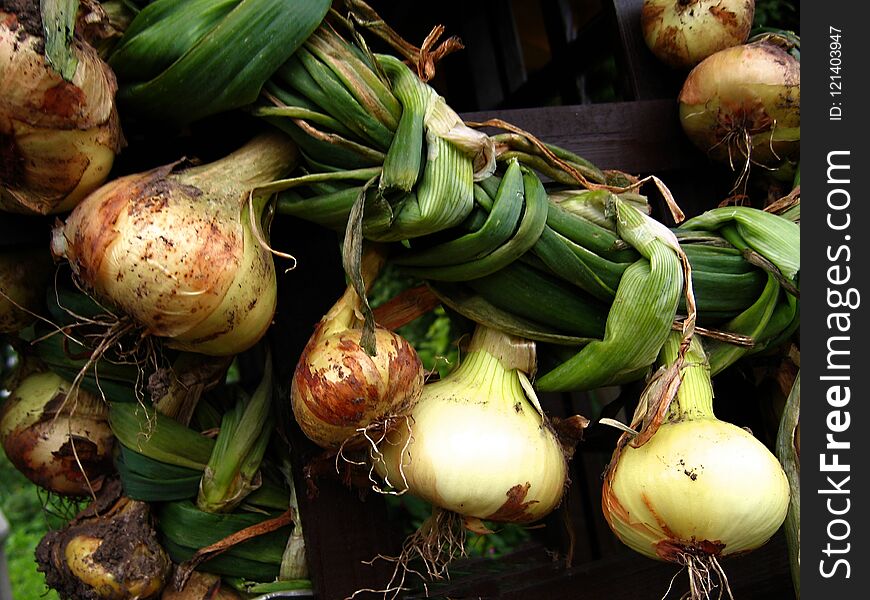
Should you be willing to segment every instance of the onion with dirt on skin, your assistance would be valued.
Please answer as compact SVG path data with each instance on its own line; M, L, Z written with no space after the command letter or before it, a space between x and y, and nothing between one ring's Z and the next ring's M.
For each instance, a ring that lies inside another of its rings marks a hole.
M751 165L758 165L768 169L784 168L798 163L800 151L800 63L790 54L775 44L759 41L721 50L702 61L688 75L679 94L679 116L682 127L691 142L715 160L728 163L745 178Z
M646 45L660 61L676 69L689 69L717 51L744 43L748 37L752 26L755 10L755 0L644 0L641 11L641 26Z
M105 181L124 142L115 103L117 85L114 74L92 46L77 36L73 39L72 50L77 60L76 70L68 82L52 68L44 54L46 44L43 34L40 4L37 0L0 0L0 105L0 210L34 214L51 214L69 211L83 198Z
M165 550L159 545L148 504L123 496L120 480L112 480L89 506L81 512L62 529L49 531L39 543L35 553L39 571L45 573L46 584L57 591L61 598L72 600L146 600L158 597L168 582L172 564Z
M215 356L232 356L252 347L265 333L271 324L277 301L277 286L273 253L263 238L264 218L271 194L258 188L288 173L295 165L298 150L288 137L277 133L260 134L237 151L211 163L179 170L175 163L113 180L88 196L53 232L51 246L55 257L66 258L83 287L133 320L147 334L166 338L168 347Z
M105 477L114 472L112 457L114 437L108 422L108 409L103 400L79 388L74 397L69 395L72 384L50 371L34 371L27 374L22 373L18 382L10 386L11 395L0 408L0 441L11 463L30 480L41 488L63 496L84 497L99 489ZM29 368L25 362L21 368Z

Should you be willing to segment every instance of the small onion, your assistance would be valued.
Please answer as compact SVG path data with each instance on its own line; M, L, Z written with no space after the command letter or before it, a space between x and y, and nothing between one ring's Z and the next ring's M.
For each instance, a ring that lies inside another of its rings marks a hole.
M0 442L13 465L35 484L59 495L81 497L99 489L104 478L114 471L112 456L114 437L108 422L108 409L101 399L79 388L76 397L68 397L72 384L50 371L38 371L22 376L19 382L11 387L11 394L0 409Z
M0 111L0 209L25 213L49 214L68 211L106 180L123 141L115 100L117 85L114 74L94 48L79 38L74 38L73 47L78 63L71 81L65 81L49 64L43 53L44 47L39 2L24 0L14 3L4 3L0 10Z
M755 0L644 0L641 11L641 27L646 44L657 58L669 66L679 69L689 69L717 51L744 43L747 39L753 22L755 7Z
M269 328L276 307L277 287L272 251L257 239L270 194L254 190L291 170L297 157L296 148L289 139L278 133L261 135L228 156L208 164L176 171L173 164L110 181L87 197L53 233L52 250L55 256L67 258L77 278L100 298L117 307L143 326L148 334L168 338L168 345L182 350L224 356L237 354L253 346Z
M721 50L702 61L688 75L679 94L679 116L682 127L691 141L715 160L725 162L742 169L747 169L750 163L776 168L799 159L800 143L800 63L790 54L774 44L761 41Z
M45 573L46 585L58 591L62 598L85 598L95 600L145 600L157 597L166 585L171 571L171 563L166 551L158 544L148 504L120 495L120 486L116 480L108 487L116 497L110 503L103 494L62 529L50 531L43 537L35 550L39 570Z
M362 303L351 285L343 295L317 325L296 366L291 387L292 407L296 420L307 437L323 448L337 449L346 443L354 445L353 437L360 429L384 424L385 420L408 413L418 399L424 383L424 370L414 347L398 334L379 326L375 328L375 356L368 355L362 344L363 327L357 312ZM355 440L361 443L365 438Z
M520 373L531 371L534 365L534 350L531 344L490 328L478 326L462 363L442 380L425 385L421 397L407 420L400 421L373 457L374 466L380 476L395 488L402 488L440 508L468 517L495 521L524 523L538 520L552 511L561 501L567 482L567 463L562 445L544 417L526 395Z
M751 551L763 545L782 526L789 504L789 483L778 460L764 445L744 429L716 419L712 406L712 384L705 355L697 340L693 340L681 372L682 382L665 419L645 442L636 447L633 442L618 446L605 477L602 495L602 507L607 521L617 537L634 550L650 558L676 563L689 569L693 578L699 571L725 577L718 562L720 557ZM702 577L698 590L693 589L692 598L700 598L713 582ZM679 340L673 336L663 352L675 358Z

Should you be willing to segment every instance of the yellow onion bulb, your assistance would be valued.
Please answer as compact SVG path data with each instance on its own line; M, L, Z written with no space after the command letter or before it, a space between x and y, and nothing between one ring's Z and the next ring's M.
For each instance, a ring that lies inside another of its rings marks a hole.
M501 522L531 522L542 518L560 504L567 481L567 464L562 447L545 418L527 396L519 373L529 370L534 363L534 354L527 343L493 329L478 326L466 356L458 367L443 379L426 385L409 419L400 421L373 455L373 465L380 477L396 489L405 490L437 507L468 517Z
M70 81L64 80L49 64L43 53L44 42L39 18L39 3L33 0L33 10L15 13L0 9L0 110L0 209L31 214L49 214L67 212L108 178L116 155L124 143L115 102L117 83L113 72L92 46L75 37L72 47L77 60L77 67Z
M148 334L166 338L169 347L211 355L229 356L244 351L260 340L271 324L277 302L277 284L272 252L258 236L263 230L262 218L270 194L251 192L253 188L287 172L296 161L296 148L281 134L264 134L230 155L207 165L175 171L173 165L115 179L93 192L52 232L53 255L67 259L79 281L99 298L110 303L142 325Z
M746 430L716 418L713 412L713 393L709 367L699 341L693 339L686 355L686 362L680 369L681 383L664 419L650 434L642 431L639 437L618 446L605 476L602 493L602 506L605 518L617 537L634 550L648 557L692 567L693 561L718 566L717 558L756 549L767 542L785 521L790 493L786 476L778 460L767 447ZM680 335L673 333L662 352L676 358ZM651 403L653 414L657 403Z
M70 396L71 383L50 371L37 371L21 377L0 409L0 443L11 463L31 481L46 490L65 496L81 497L99 489L105 477L114 472L112 457L114 436L108 422L108 409L101 399L81 389Z
M679 116L682 127L691 142L713 159L730 164L738 170L751 163L776 168L788 161L795 162L799 159L800 143L800 63L790 54L774 44L760 41L724 49L708 57L690 71L679 94Z
M0 334L16 333L35 321L38 315L44 312L46 294L53 268L50 254L44 246L34 247L15 246L11 247L0 247Z
M753 550L764 544L779 528L786 516L789 496L788 482L778 460L764 445L744 429L716 419L696 419L663 424L647 443L639 448L628 447L624 450L614 471L607 480L602 501L605 515L612 529L625 544L642 554L655 559L677 562L679 552L694 549L721 556Z
M717 51L744 43L748 38L753 22L755 10L755 0L644 0L641 11L641 28L646 45L660 61L676 69L689 69Z
M291 402L295 419L307 437L323 448L337 449L346 443L352 446L363 442L365 437L356 435L358 431L372 425L382 425L389 419L407 414L416 402L424 385L424 370L414 347L401 336L380 326L375 327L375 356L370 355L362 346L362 327L356 316L359 298L351 286L317 325L298 361L291 384Z
M48 532L37 546L36 555L39 570L45 573L46 584L65 598L89 598L95 600L144 600L157 598L168 582L172 565L167 553L158 543L148 504L122 496L102 507L103 499L98 495L97 509L87 508L63 528Z

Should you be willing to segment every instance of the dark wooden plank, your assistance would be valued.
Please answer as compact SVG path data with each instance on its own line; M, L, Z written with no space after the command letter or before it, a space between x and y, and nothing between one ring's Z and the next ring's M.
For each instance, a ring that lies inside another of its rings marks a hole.
M581 94L578 84L578 74L573 71L564 70L565 56L569 53L573 35L571 19L572 15L571 9L565 0L547 0L541 3L551 54L551 64L561 64L564 69L555 73L560 75L556 81L562 104L579 104L581 100Z
M500 118L544 140L575 152L603 169L618 169L636 174L646 174L681 169L701 169L710 165L706 157L689 142L680 126L677 103L672 99L642 101L500 110L462 113L461 117L467 121L484 121L491 118Z
M526 600L530 598L545 598L549 600L660 600L670 588L669 598L677 598L688 589L687 574L676 565L652 560L626 549L618 556L591 562L569 569L563 568L560 563L548 559L545 549L540 549L537 556L526 553L521 561L510 562L511 569L506 569L501 565L468 564L466 570L481 569L489 575L474 574L454 579L450 584L438 586L430 597L447 598L454 600L475 599ZM734 597L743 600L791 600L795 597L789 572L786 545L782 534L778 533L768 544L753 552L742 556L726 558L721 561ZM462 570L467 564L459 563L454 570Z

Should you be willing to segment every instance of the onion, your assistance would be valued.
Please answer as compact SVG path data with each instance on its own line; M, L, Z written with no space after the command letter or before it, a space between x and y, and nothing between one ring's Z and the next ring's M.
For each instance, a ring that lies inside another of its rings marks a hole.
M533 370L535 356L532 344L493 329L478 326L463 362L444 379L426 385L408 420L399 421L375 454L373 464L379 475L395 488L408 491L436 506L468 517L503 522L531 522L544 517L560 503L567 481L567 464L562 446L535 403L526 396L521 374Z
M230 356L248 349L262 337L270 325L276 305L276 276L271 251L258 235L270 194L255 189L290 171L297 157L295 146L281 134L263 134L230 155L206 165L177 170L174 164L113 180L92 193L53 231L52 250L56 256L68 259L77 278L98 297L114 305L144 327L146 333L167 338L169 347L211 355Z
M755 0L644 0L641 12L641 26L645 42L656 57L669 66L679 69L689 69L717 51L744 43L747 39L753 22L755 7Z
M432 514L404 542L399 557L381 557L397 564L384 592L399 592L408 573L439 580L447 575L447 567L456 557L465 555L466 530L481 534L493 533L483 521L526 523L543 518L558 506L568 483L567 464L577 437L564 447L541 410L526 374L534 371L536 355L533 343L478 324L463 362L443 379L425 385L419 400L407 417L396 422L383 439L371 443L370 465L387 486L375 490L396 494L409 493L433 505Z
M681 370L682 382L664 420L651 434L643 432L630 443L620 442L605 476L601 506L612 531L629 547L650 558L677 563L688 568L692 584L692 598L700 598L715 585L714 576L727 581L718 561L720 557L747 552L760 547L779 529L785 518L789 501L788 481L777 459L763 444L742 428L716 419L712 406L713 394L708 365L700 344L695 338L686 355L686 364ZM675 365L679 340L674 333L663 350L669 364ZM656 414L656 405L653 401L649 414ZM660 389L652 384L647 390Z
M114 74L95 49L76 36L72 48L78 63L71 81L66 81L51 67L43 54L45 43L43 37L39 3L35 0L20 0L16 2L4 2L0 10L0 121L0 209L17 212L47 214L67 211L106 180L123 141L115 100L117 86Z
M31 481L42 488L61 495L79 497L99 490L105 477L114 471L112 456L114 437L108 423L108 409L101 399L79 388L75 396L68 396L72 384L50 371L36 371L25 375L20 372L20 380L11 387L11 394L0 409L0 441L10 461ZM25 361L23 368L30 368Z
M679 94L679 113L681 125L691 141L715 160L727 162L748 172L750 163L773 169L798 161L800 146L800 64L793 56L774 44L761 41L721 50L698 64L688 75Z
M44 312L46 292L53 269L51 257L46 248L41 247L0 247L0 334L16 333L33 322L38 314Z
M423 387L424 371L415 349L401 336L380 326L375 327L375 355L371 357L362 345L363 323L358 316L362 301L350 284L343 295L317 325L296 366L291 387L292 407L296 420L307 437L323 448L336 449L346 444L349 448L365 440L357 432L373 426L379 427L392 418L407 414L416 402Z
M175 589L173 585L167 585L160 596L160 600L243 600L241 595L222 581L221 577L212 574L196 571L192 571L183 587L179 590Z
M37 546L36 555L39 570L45 573L46 584L59 592L62 598L86 598L96 600L145 600L156 597L167 583L171 568L171 563L164 549L158 544L148 504L120 495L120 483L116 480L104 491L111 491L112 495L103 494L62 529L48 532Z

